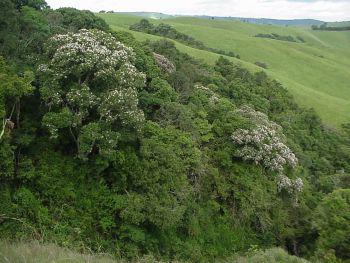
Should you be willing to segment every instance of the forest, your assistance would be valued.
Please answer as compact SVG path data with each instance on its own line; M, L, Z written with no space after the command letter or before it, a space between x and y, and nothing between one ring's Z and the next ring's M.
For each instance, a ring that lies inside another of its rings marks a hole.
M169 39L139 42L130 33L112 30L105 21L89 11L81 11L71 8L50 9L44 0L1 0L0 6L0 262L3 242L15 243L36 240L44 244L53 244L84 253L107 253L117 259L132 261L146 256L164 262L222 262L236 255L242 256L280 247L290 254L307 259L294 262L350 262L350 123L336 128L324 124L314 109L299 106L286 88L263 72L252 72L220 56L214 67L180 52Z

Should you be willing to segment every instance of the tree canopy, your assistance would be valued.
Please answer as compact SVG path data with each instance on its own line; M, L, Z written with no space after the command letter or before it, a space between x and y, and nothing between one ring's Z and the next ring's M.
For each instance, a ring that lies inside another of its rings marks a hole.
M253 73L221 56L213 67L182 53L168 40L139 42L126 32L115 32L91 12L67 8L52 10L42 1L24 1L4 0L0 5L0 53L0 192L0 236L11 241L35 239L86 252L108 253L118 258L134 260L146 255L161 261L218 262L223 259L256 252L258 259L266 257L264 250L276 246L285 248L289 253L320 262L345 261L349 258L349 233L350 139L349 125L345 124L342 129L331 129L324 125L314 110L300 107L282 85L262 72ZM286 258L286 254L276 251L276 258ZM165 24L159 29L172 32ZM151 26L143 20L142 27Z

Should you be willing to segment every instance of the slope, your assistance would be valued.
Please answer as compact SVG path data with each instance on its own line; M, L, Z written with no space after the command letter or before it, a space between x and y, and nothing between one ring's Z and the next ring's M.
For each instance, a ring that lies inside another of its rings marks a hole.
M178 31L190 35L203 42L207 46L228 51L233 51L241 56L240 62L245 66L251 69L257 69L253 64L258 61L265 62L268 66L267 73L279 81L290 90L300 104L309 107L313 107L321 116L326 123L337 126L346 122L350 122L350 50L348 46L350 42L350 32L334 32L314 31L305 28L250 24L237 21L230 21L202 19L189 17L176 17L178 18L167 19L166 23L175 27ZM139 17L117 14L103 14L102 16L114 29L126 28L130 25L139 21ZM203 59L209 63L213 63L218 55L208 52L186 47L178 43L178 48L182 51ZM301 37L306 43L298 43L253 37L260 33L268 34L273 33L286 36L291 34L294 38ZM133 33L140 39L149 38L149 36L141 33ZM158 20L151 20L155 24L163 22Z

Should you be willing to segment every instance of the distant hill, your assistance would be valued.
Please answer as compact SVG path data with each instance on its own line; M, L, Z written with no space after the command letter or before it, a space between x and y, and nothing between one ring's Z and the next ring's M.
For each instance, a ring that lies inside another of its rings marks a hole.
M255 24L270 25L291 26L303 26L320 25L324 23L323 21L311 19L303 19L283 20L278 19L258 18L254 18L234 17L220 17L202 16L198 16L198 17L207 19L226 20L240 21L243 22Z
M119 14L123 14L137 16L146 18L155 19L163 19L172 18L176 16L161 13L153 12L118 12Z
M319 20L309 19L301 19L285 20L277 19L259 18L255 18L233 17L229 17L209 16L204 15L202 16L193 16L204 19L225 20L230 20L239 21L256 24L270 25L291 26L309 26L316 25L318 26L323 24L324 22ZM118 12L119 14L123 14L136 16L153 19L166 19L178 17L187 17L183 15L170 15L162 13L152 12Z

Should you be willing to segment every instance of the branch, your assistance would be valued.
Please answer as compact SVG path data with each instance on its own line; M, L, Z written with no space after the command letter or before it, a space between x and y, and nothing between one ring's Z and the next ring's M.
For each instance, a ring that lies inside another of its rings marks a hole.
M3 126L1 131L0 134L0 140L1 140L5 133L6 126L8 121L10 121L12 117L15 107L16 103L15 103L12 108L10 115L8 118L4 118L2 122L2 126Z
M7 119L4 118L3 121L2 127L3 126L1 131L0 134L0 140L1 140L5 132L6 125L7 123Z

